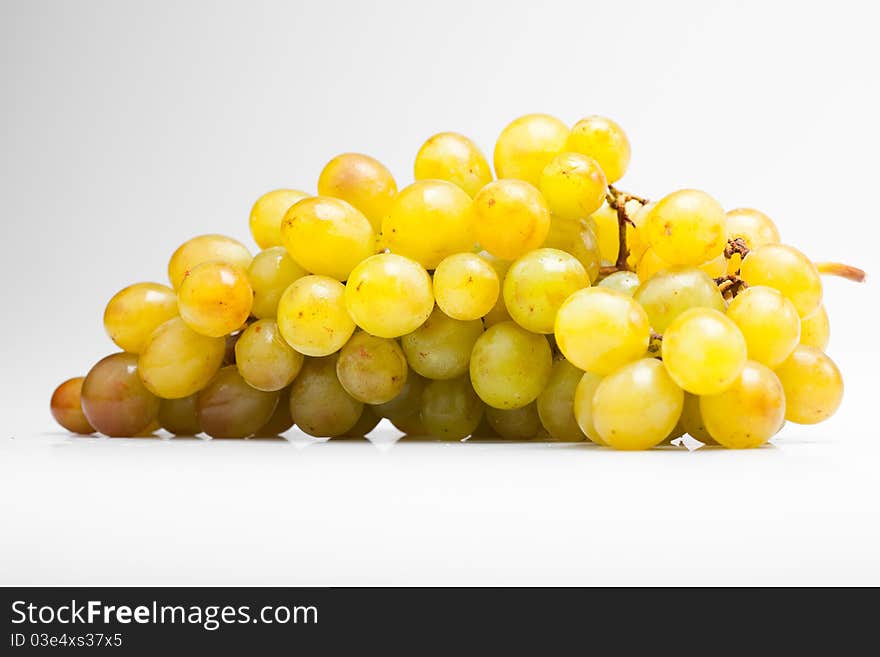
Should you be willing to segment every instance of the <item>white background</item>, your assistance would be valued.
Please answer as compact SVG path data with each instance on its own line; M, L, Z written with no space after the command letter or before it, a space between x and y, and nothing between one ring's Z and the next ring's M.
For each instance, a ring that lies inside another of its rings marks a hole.
M246 219L254 198L285 185L313 191L322 164L341 151L366 151L389 165L401 186L410 181L413 156L424 139L441 130L459 130L475 139L489 156L502 126L523 112L544 111L570 122L594 112L611 116L625 127L633 144L633 164L620 186L651 198L684 186L706 189L727 207L758 206L777 220L784 238L819 260L842 259L878 273L877 157L880 152L877 13L871 2L503 2L381 3L57 2L0 0L0 209L2 213L0 393L0 583L276 583L281 584L880 583L880 436L877 428L878 286L828 281L825 298L834 331L829 351L844 371L848 391L837 417L818 427L787 426L774 447L748 452L670 450L624 455L583 446L353 443L154 441L73 440L57 432L47 411L52 388L113 350L100 325L104 304L116 290L134 281L164 280L167 257L180 242L202 232L224 232L250 243Z

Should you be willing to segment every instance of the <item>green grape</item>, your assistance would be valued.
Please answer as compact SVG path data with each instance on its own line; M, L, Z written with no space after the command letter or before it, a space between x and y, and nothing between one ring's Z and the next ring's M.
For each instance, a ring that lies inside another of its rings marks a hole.
M841 403L843 394L843 382L841 374L835 363L819 349L800 344L785 361L774 370L784 389L786 402L785 419L798 424L814 424L825 420L833 415Z
M342 436L350 438L364 438L374 430L382 418L375 414L371 406L365 406L357 423L347 432Z
M177 290L191 271L201 264L210 261L224 262L247 270L251 264L252 256L246 247L234 239L221 235L210 234L196 237L186 242L176 250L169 261L168 270L168 275L173 288Z
M603 205L607 191L607 183L603 172L596 160L580 153L564 152L553 158L541 174L539 187L546 200L551 212L563 219L572 220L586 219Z
M579 426L574 411L575 392L582 378L584 373L560 356L554 360L549 379L536 400L537 411L542 425L553 439L568 442L586 440L586 436Z
M645 354L650 340L650 327L648 318L641 306L628 296L610 289L597 287L584 289L574 293L560 307L555 324L555 337L558 348L568 360L581 369L605 375Z
M175 399L161 399L157 418L161 427L175 436L195 436L201 432L198 416L197 393L186 397Z
M512 264L505 277L503 285L503 293L506 307L512 318L525 329L537 333L553 333L555 318L560 307L567 298L577 291L590 286L589 276L581 263L573 256L561 250L542 248L527 253Z
M260 319L272 319L276 317L278 305L281 297L285 291L292 283L309 273L292 260L283 247L272 247L261 252L255 256L248 271L248 277L254 293L253 307L251 311L252 315Z
M552 356L549 344L543 336L529 332L513 322L508 321L494 325L484 332L474 345L469 368L471 381L476 392L485 403L496 408L518 408L528 404L537 398L549 378L552 367Z
M652 248L648 247L644 252L640 258L636 269L636 273L640 280L647 281L658 273L670 268L672 266L657 255Z
M799 315L804 318L814 312L822 302L822 283L816 267L803 253L790 246L778 244L767 244L751 250L743 261L741 268L741 277L751 286L763 285L777 289L793 303Z
M721 312L725 312L725 302L715 282L703 271L690 267L674 267L657 273L641 285L632 297L644 308L650 323L654 331L662 334L673 320L684 311L696 307L712 308Z
M410 258L428 269L434 269L447 256L471 249L475 243L471 199L462 189L451 183L441 180L424 180L416 182L402 190L395 199L390 211L382 223L383 244L393 252Z
M727 240L733 240L738 238L743 240L748 249L752 249L767 244L775 244L780 242L780 237L777 227L769 216L755 209L741 208L731 210L726 213L727 219ZM727 264L727 273L734 274L740 269L742 259L739 254L733 254Z
M574 240L567 250L583 265L589 277L591 282L595 282L598 277L602 260L597 237L593 228L592 222L588 221L580 221Z
M255 241L261 249L268 249L281 246L283 243L281 235L281 224L288 209L300 200L309 197L306 193L298 190L288 189L279 189L268 192L256 200L250 214L250 230Z
M551 214L551 218L548 232L541 246L543 248L552 248L567 251L571 250L581 226L581 220L570 220Z
M399 393L391 400L371 407L378 416L389 419L402 418L419 412L421 394L427 382L422 376L410 371L407 375L403 386Z
M474 345L483 332L483 324L479 319L467 321L453 319L444 314L439 308L436 308L422 326L401 338L401 345L407 361L414 371L428 379L448 379L460 377L468 371L468 366Z
M214 438L245 438L253 435L263 427L273 415L279 399L279 393L258 390L249 385L240 374L235 366L228 366L221 369L208 385L198 393L197 404L199 425L204 433Z
M631 152L629 140L620 126L610 119L599 116L591 116L578 121L572 128L566 144L566 150L586 155L596 160L603 171L608 183L613 183L620 179L626 171L630 160Z
M327 197L313 197L301 200L290 208L285 215L281 228L283 244L292 259L304 269L315 274L328 276L341 281L346 280L355 265L377 252L377 234L369 220L353 206L343 200Z
M239 372L247 383L258 390L269 392L277 391L289 386L300 371L304 360L303 355L296 351L284 340L275 321L267 318L251 324L241 335L235 345L235 361Z
M169 399L188 397L205 387L221 367L226 350L226 341L222 338L213 338L196 333L178 317L165 322L153 332L138 360L138 370L146 388L159 397Z
M772 288L763 286L755 286L747 289L737 295L727 308L727 316L735 322L742 332L747 344L749 358L772 368L782 363L791 353L799 342L801 322L794 305L778 291Z
M328 355L341 349L354 332L355 324L347 312L345 301L345 286L333 278L322 276L310 275L298 279L285 290L278 304L277 321L280 332L289 345L302 354L315 357Z
M484 412L482 419L476 429L472 432L470 441L472 442L490 440L496 440L500 438L498 434L490 424L487 418L487 414Z
M616 449L633 450L649 449L661 443L672 431L677 423L683 408L683 391L672 379L660 361L652 358L644 358L626 365L602 379L594 392L592 402L592 420L597 432L608 445Z
M801 329L800 344L811 346L824 351L828 344L830 336L830 327L829 318L824 306L820 304L819 308L809 315L801 319Z
M597 285L599 287L606 287L632 297L641 284L639 278L636 273L629 271L619 271L611 274L600 281Z
M567 126L560 120L546 114L530 114L518 118L505 127L496 143L494 153L494 163L496 174L499 178L519 179L537 185L544 169L556 155L564 149L570 132ZM508 257L514 258L517 254Z
M508 440L531 440L538 436L541 425L535 401L523 407L511 409L498 409L490 406L485 409L486 419L494 431L501 437Z
M499 297L500 285L499 277L492 265L479 255L471 253L458 253L447 257L439 263L433 274L433 287L437 304L444 313L454 319L466 321L478 319L491 311Z
M419 415L422 425L432 437L441 440L460 440L472 434L479 424L483 414L483 404L473 389L467 375L454 379L428 381L422 393Z
M686 433L705 444L710 445L716 445L717 443L714 438L710 435L705 425L700 408L700 397L687 392L685 392L683 409L681 416L681 423Z
M486 328L505 321L512 321L508 312L503 298L503 294L499 293L495 303L491 310L486 313L483 318L484 325ZM478 254L491 265L496 272L499 282L503 280L511 265L510 261L500 259L485 251Z
M299 375L291 386L289 399L292 418L298 427L307 434L318 437L331 437L340 436L350 431L357 423L363 410L363 404L349 395L339 381L336 372L337 354L324 357L307 359Z
M369 333L380 337L393 338L412 332L426 321L435 306L431 278L423 267L415 261L397 254L384 253L367 258L353 270L345 289L345 303L349 314L356 324Z
M106 332L116 345L125 351L136 354L142 351L151 333L160 325L178 314L177 296L171 288L157 283L139 283L125 288L112 297L106 307L103 319Z
M189 327L198 333L210 337L221 337L240 329L249 317L253 302L253 293L246 271L236 266L221 262L208 262L199 265L190 272L180 287L178 293L178 303L180 316Z
M540 191L528 182L512 179L501 179L488 184L474 197L473 206L476 238L481 246L498 258L512 260L529 251L539 247L544 241L549 231L551 218L549 209Z
M574 414L579 427L589 440L607 447L607 442L597 431L593 417L593 398L597 388L604 377L590 372L585 372L581 377L576 387L573 405Z
M290 392L289 388L279 392L279 398L275 410L269 420L259 429L254 433L254 437L263 438L268 438L281 436L293 427L294 423L291 415L289 402Z
M432 136L422 145L416 157L414 167L414 180L444 180L455 184L472 197L486 184L492 180L492 172L486 157L472 141L465 136L452 132L444 132Z
M424 426L421 420L420 413L418 411L407 415L396 416L393 418L389 418L389 422L407 438L424 438L428 436L428 431Z
M681 190L665 196L652 208L645 220L645 230L651 247L661 259L671 264L690 265L696 266L715 258L723 252L727 243L726 232L726 217L723 209L714 198L699 190Z
M81 401L81 393L84 377L76 377L63 382L53 393L50 404L50 409L54 419L64 428L73 433L86 435L96 432L83 413Z
M753 361L748 361L734 384L722 393L700 397L699 403L700 412L708 432L721 445L730 448L752 448L765 444L781 427L785 417L786 400L780 379L768 367Z
M717 310L706 308L692 308L679 315L667 328L663 335L662 348L663 361L673 380L683 389L697 395L719 394L733 385L745 364L747 357L747 346L742 333L733 321Z
M377 337L363 332L356 332L340 351L336 366L337 378L347 393L358 401L370 404L380 404L392 401L402 390L406 382L408 371L407 362L403 352L395 340Z
M138 374L138 355L126 353L118 353L106 357L97 363L89 372L82 383L81 390L81 407L86 420L96 431L108 436L115 437L136 436L155 421L159 410L160 400L144 386Z
M354 153L345 153L329 161L320 174L317 185L319 195L331 197L346 201L359 210L371 223L377 234L380 230L383 219L387 214L397 192L396 183L390 171L381 163L370 156Z

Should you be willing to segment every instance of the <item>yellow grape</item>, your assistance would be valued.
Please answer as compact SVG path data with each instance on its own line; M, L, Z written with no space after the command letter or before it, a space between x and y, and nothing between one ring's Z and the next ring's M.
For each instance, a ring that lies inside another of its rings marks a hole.
M514 320L524 328L535 333L553 333L555 318L560 307L567 298L577 291L590 286L589 276L583 266L574 256L557 249L542 248L529 252L513 262L504 279L503 291L506 308Z
M87 435L96 432L85 416L82 409L81 394L84 377L76 377L63 382L54 392L51 399L50 407L53 417L62 427L75 434Z
M269 192L257 199L252 208L249 221L251 233L255 241L262 250L283 245L281 227L283 219L288 209L300 200L309 197L306 193L298 190L288 189L277 189Z
M157 418L161 428L176 436L195 436L201 432L201 428L198 418L197 393L187 397L176 399L161 399Z
M343 200L355 207L368 219L377 234L397 192L397 187L391 172L381 163L368 155L353 153L345 153L334 158L326 164L319 177L317 187L319 195Z
M210 234L196 237L186 242L176 250L169 261L168 270L168 275L174 289L177 290L191 271L200 264L211 261L225 262L247 270L251 263L252 257L246 246L233 239L222 235Z
M254 296L246 271L237 266L221 262L206 262L194 268L185 279L178 292L178 303L180 315L187 325L195 331L210 337L222 337L241 328L250 315Z
M239 372L248 384L259 390L272 392L280 390L290 385L301 369L304 361L303 355L296 351L284 340L275 321L271 319L264 319L251 324L238 338L235 344L235 361Z
M382 419L374 413L371 407L365 406L357 423L339 438L366 438L376 427Z
M428 269L433 269L447 256L472 249L475 243L471 197L457 186L444 180L423 180L406 187L398 194L382 224L382 234L384 243L391 251L415 260Z
M799 343L801 326L801 322L794 305L777 290L764 286L753 286L738 294L727 309L727 316L735 322L745 337L749 358L772 368L783 362Z
M293 420L290 413L289 393L289 389L285 389L279 392L279 398L275 410L270 418L253 436L257 438L270 438L280 436L293 427Z
M174 290L164 285L153 283L138 283L123 289L113 296L106 307L103 319L105 330L116 345L130 353L140 353L153 331L160 325L178 314L177 297Z
M456 320L446 315L437 307L421 327L401 338L401 346L411 368L420 375L430 379L447 379L456 378L466 373L474 345L483 332L483 324L479 319L466 321Z
M530 114L518 118L505 127L496 143L494 154L494 166L498 178L510 178L522 180L537 186L544 169L554 157L564 149L570 132L568 127L557 118L544 114Z
M730 261L722 254L698 266L698 268L708 274L713 279L725 276L728 272L729 264Z
M572 127L565 149L589 156L598 162L604 173L608 183L613 183L622 178L627 169L630 160L631 152L629 140L620 126L610 119L599 116L590 116L579 121Z
M582 374L575 390L574 403L573 408L576 420L580 429L591 441L601 445L608 445L598 432L593 421L593 407L592 402L595 392L604 377L593 373L587 372Z
M682 427L687 434L707 445L716 445L717 441L711 436L706 428L700 409L700 397L687 392L685 392L684 403L680 420Z
M741 277L751 286L763 285L777 289L793 303L799 315L804 318L814 312L822 302L822 283L816 267L803 253L790 246L778 244L767 244L751 250L743 261L741 268Z
M702 191L686 189L674 192L661 199L650 211L645 220L645 229L649 244L660 258L671 264L690 265L699 265L719 256L726 247L726 217L723 209L715 199Z
M403 387L393 399L380 404L372 405L372 409L378 416L392 420L402 419L418 413L422 393L427 383L426 379L411 370L406 376Z
M492 180L492 171L486 158L473 141L460 134L452 132L444 132L432 136L422 145L416 157L414 167L414 180L426 180L430 179L445 180L458 186L472 197L486 184Z
M502 179L488 184L474 197L473 206L476 237L482 247L497 257L503 259L512 260L529 251L539 247L544 241L550 229L550 213L545 200L537 188L527 182L511 179Z
M341 349L355 331L355 324L347 312L345 301L345 286L333 277L310 275L298 279L291 284L283 294L278 304L277 321L280 332L289 345L302 354L315 357L329 355Z
M752 249L762 245L780 243L780 236L778 230L771 218L764 213L754 209L746 208L740 208L727 211L727 240L742 239L748 248ZM734 274L740 269L742 259L739 254L733 254L727 264L727 273Z
M279 400L279 393L275 391L268 392L259 390L249 385L241 375L235 366L228 366L221 369L206 387L198 393L197 402L198 422L202 431L213 438L245 438L255 434L272 418Z
M509 440L531 440L538 436L541 427L535 401L525 406L513 409L499 409L488 406L485 410L485 415L489 425L500 437Z
M557 346L565 357L580 369L604 375L609 373L645 354L650 340L650 325L647 315L640 305L627 295L608 288L597 287L584 289L574 293L560 306L555 323L555 335Z
M662 334L673 320L685 310L695 307L705 307L724 312L725 302L715 282L704 272L692 267L673 267L656 274L641 285L632 297L642 306L647 314L652 328L656 332Z
M597 432L608 445L616 449L631 450L648 449L662 443L675 427L682 412L684 394L681 388L675 383L659 360L652 358L644 358L628 364L603 378L594 392L592 402L592 420Z
M730 448L752 448L761 446L780 430L785 418L786 400L782 385L776 374L766 366L753 361L748 361L733 385L722 393L701 397L699 402L700 412L708 432L721 445Z
M593 223L590 220L578 222L577 232L572 243L565 249L571 253L584 267L592 283L596 281L598 277L602 262L598 239L593 228Z
M541 246L543 248L552 248L569 251L573 245L581 226L581 220L568 220L551 214L551 219L547 235L544 240Z
M349 314L356 324L369 333L380 337L395 338L411 332L425 322L433 310L434 302L431 278L423 267L415 261L397 254L384 253L372 256L359 264L352 272L345 289L345 303Z
M657 255L652 248L648 247L644 252L639 260L636 270L637 275L641 281L647 281L660 272L670 268L672 266Z
M291 415L297 426L307 434L317 437L331 437L340 436L350 431L359 421L364 405L352 397L339 382L336 371L337 353L329 356L318 358L307 358L301 371L290 388L289 402Z
M683 389L697 395L718 394L729 388L736 380L745 364L747 357L747 347L743 334L734 322L718 310L707 308L692 308L685 311L670 323L663 335L662 346L663 361L673 380Z
M167 399L176 399L190 396L205 387L222 365L226 351L226 340L221 337L209 337L195 332L179 317L175 317L158 327L150 337L138 360L138 370L145 386L157 396Z
M339 352L336 368L337 376L341 385L352 397L361 402L372 404L380 404L390 402L403 390L409 369L403 352L395 340L373 336L363 332L356 332Z
M327 197L313 197L301 200L290 208L284 217L281 229L283 242L292 259L304 269L315 274L329 276L341 281L346 280L354 266L377 251L377 235L368 219L351 204L339 199Z
M574 410L575 404L575 392L584 373L560 356L554 360L550 376L544 388L539 395L536 401L536 408L542 425L553 439L563 441L582 441L587 438L578 425Z
M123 437L138 436L152 428L158 413L160 400L146 388L139 377L138 355L126 353L118 353L106 357L93 366L82 383L80 394L81 409L86 420L97 432L113 437Z
M437 304L446 315L459 320L471 320L478 319L490 312L498 299L500 288L499 277L492 265L485 259L474 253L458 253L444 258L435 269L433 277L433 288Z
M542 172L539 183L539 187L546 200L551 213L563 219L572 220L586 219L603 205L607 191L607 183L603 172L596 160L580 153L564 152L554 157Z
M466 375L455 379L428 381L421 396L419 418L424 429L432 436L440 440L460 440L472 434L478 426L483 416L484 408Z
M518 408L528 404L537 398L549 378L552 367L552 356L549 344L544 336L529 332L509 320L492 326L479 337L474 346L470 362L470 378L476 392L485 403L496 408Z
M801 327L800 344L811 346L824 351L828 344L830 336L830 324L828 315L823 304L819 308L809 315L801 319Z
M636 273L629 271L619 271L611 274L600 281L597 285L599 287L606 287L617 291L632 297L641 284L639 278Z
M505 321L512 321L504 303L503 294L499 293L496 301L491 310L484 315L483 321L486 328ZM511 264L511 261L501 259L483 250L479 255L491 265L496 272L499 280L502 282Z
M781 365L774 369L782 384L785 393L786 403L785 419L800 424L814 424L825 420L832 416L839 406L843 395L843 382L841 374L835 363L819 349L800 344Z
M254 293L254 299L251 313L259 319L271 319L276 317L278 304L283 293L294 281L309 274L306 270L292 260L284 247L271 247L257 254L254 258L248 271L248 277Z

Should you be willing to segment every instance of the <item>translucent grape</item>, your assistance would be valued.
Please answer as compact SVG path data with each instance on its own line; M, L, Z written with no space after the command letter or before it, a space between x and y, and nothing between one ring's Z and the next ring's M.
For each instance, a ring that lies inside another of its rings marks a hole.
M824 351L828 344L830 337L830 324L828 315L823 304L819 308L809 315L801 319L801 329L800 344L811 346Z
M261 249L268 249L282 245L281 226L284 217L288 209L300 200L309 197L306 193L298 190L288 189L279 189L268 192L256 200L250 214L250 231L255 241Z
M405 384L408 372L407 362L403 352L395 340L377 337L363 332L356 332L339 353L336 368L337 376L344 389L358 401L371 404L380 404L392 401L402 390Z
M153 332L138 360L138 370L145 386L158 397L173 399L190 396L205 387L222 365L226 349L226 341L222 338L214 338L202 335L192 330L178 316L163 324Z
M751 286L763 285L777 289L792 302L801 317L806 317L818 308L822 300L822 285L819 274L812 262L801 252L790 246L778 244L768 244L752 249L743 261L741 268L741 277Z
M276 317L278 304L283 293L292 283L309 274L303 268L292 260L284 247L273 247L260 252L255 256L248 271L248 277L254 293L254 298L251 313L259 319L272 319Z
M497 299L491 310L484 315L483 320L486 328L505 321L511 321L511 318L506 308L503 296L499 291ZM501 259L483 250L479 255L491 265L496 272L499 282L503 280L511 264L510 261Z
M402 418L419 412L421 395L427 381L415 372L409 371L403 386L399 393L391 400L371 407L375 413L381 417L391 419Z
M427 320L434 307L434 300L431 278L423 267L416 262L403 256L387 253L373 256L359 264L352 272L345 289L345 303L349 314L356 324L369 333L380 337L393 338L412 332Z
M777 227L769 216L755 209L740 208L727 211L727 240L742 239L749 250L766 244L775 244L780 242L780 237ZM734 253L728 263L728 273L733 274L739 270L742 260L739 254Z
M458 186L472 197L486 184L492 180L492 171L486 158L475 144L465 136L452 132L444 132L432 136L422 145L416 157L414 167L414 180L426 180L430 179L445 180Z
M208 262L197 266L188 274L178 291L178 303L180 316L188 326L198 333L210 337L220 337L231 333L242 327L248 318L253 304L253 293L246 271L237 266L221 262Z
M336 372L337 355L307 359L299 375L290 388L290 408L293 419L298 427L307 434L318 437L331 437L343 435L354 427L358 421L363 409L363 404L350 396L339 382Z
M729 262L723 253L716 257L698 266L698 268L707 274L713 279L724 276L728 271Z
M503 292L506 307L512 318L524 328L535 333L553 333L557 312L567 298L577 291L590 286L589 276L583 266L574 256L557 249L542 248L529 252L513 262L504 279Z
M144 386L138 372L138 356L127 353L118 353L106 357L97 363L89 372L82 383L81 390L81 405L83 413L89 424L97 431L105 435L115 437L135 436L156 420L159 408L159 399Z
M663 361L673 380L683 389L697 395L719 394L733 385L745 364L747 357L747 346L742 333L734 322L719 311L707 308L692 308L679 315L667 328L663 335L662 348Z
M345 285L330 277L313 275L300 278L288 287L278 304L277 321L280 332L289 345L302 354L309 356L325 356L340 350L354 332L355 324L347 312L345 300Z
M468 366L474 345L483 332L483 323L479 320L462 321L448 317L437 307L426 322L419 328L401 338L401 345L407 361L414 371L428 379L448 379L460 377L468 371Z
M673 320L684 311L696 307L705 307L724 312L726 304L714 280L701 270L690 267L673 267L657 273L641 285L632 297L644 308L654 332L662 334Z
M485 409L486 419L494 431L502 438L509 440L530 440L536 438L541 427L535 401L525 406L513 409L498 409L490 406Z
M342 436L350 438L363 438L373 431L382 419L375 414L371 406L365 406L362 411L361 415L356 424Z
M292 259L304 269L318 275L325 275L341 281L346 280L355 266L364 259L374 254L377 249L377 233L364 215L352 205L340 199L325 197L314 197L301 200L289 209L283 220L281 229L283 243Z
M174 289L177 290L191 271L200 264L211 261L225 262L247 270L251 263L252 257L246 246L233 239L222 235L210 234L196 237L186 242L176 250L169 261L168 270L168 275Z
M259 429L254 433L254 437L265 438L280 436L292 428L294 424L290 411L290 402L289 404L290 393L289 389L285 389L279 392L279 398L275 410L269 420Z
M537 398L549 378L552 367L552 355L548 342L543 336L529 332L513 322L508 321L493 325L481 335L474 346L470 363L470 378L476 392L485 403L496 408L518 408L528 404Z
M566 251L570 251L580 229L581 221L564 219L555 215L551 215L551 219L547 235L541 246L543 248L552 248Z
M544 241L549 231L550 223L550 212L542 195L534 186L521 180L503 179L488 184L475 196L473 204L476 237L481 246L498 258L512 260L527 252L540 246Z
M161 399L157 418L161 427L175 436L195 436L201 432L198 416L197 393L189 396L177 399Z
M701 416L710 435L720 444L729 448L752 448L765 444L781 427L785 418L786 401L782 385L776 375L768 367L753 361L748 361L734 384L722 393L701 397L699 403Z
M478 319L490 312L498 299L500 288L499 277L492 265L479 255L471 253L460 253L449 256L439 263L433 274L433 288L437 304L444 313L452 318L465 321Z
M583 370L605 375L645 354L649 343L650 335L650 324L645 311L630 297L611 289L597 287L584 289L574 293L560 306L555 323L555 335L557 346L565 357L576 366Z
M595 392L603 377L594 373L586 372L581 377L576 388L573 408L576 420L580 429L591 441L607 447L606 442L598 432L594 424L592 403Z
M262 428L273 415L279 399L279 393L256 390L244 380L235 366L228 366L221 369L208 385L197 396L198 421L202 431L213 438L245 438L254 434Z
M412 259L429 269L433 269L447 256L472 249L475 243L471 197L455 184L441 180L423 180L406 187L398 194L382 224L382 234L385 246L394 252Z
M646 219L644 228L650 245L661 259L671 264L690 265L699 265L716 257L722 253L727 243L726 228L726 216L723 209L714 198L699 190L681 190L665 196L651 209Z
M470 435L477 428L483 415L484 406L473 389L466 375L455 379L428 381L422 393L419 417L423 426L431 436L441 440L460 440Z
M783 362L791 353L800 341L800 320L794 305L777 290L764 286L755 286L747 289L737 295L727 308L727 316L735 322L742 332L747 344L749 358L772 368Z
M422 438L428 436L428 431L423 424L419 412L407 415L397 416L388 420L392 425L407 437Z
M589 277L591 282L597 281L602 260L597 237L590 221L581 221L574 239L567 249L584 267Z
M554 360L550 376L544 388L539 395L536 401L536 408L542 425L553 439L563 441L581 441L586 440L586 436L578 425L574 410L575 391L583 376L583 372L560 356Z
M680 387L673 381L660 361L652 358L644 358L626 365L602 379L594 391L592 402L592 420L597 432L608 445L616 449L633 450L648 449L661 443L675 427L681 414L684 395Z
M707 430L700 409L700 397L689 393L685 392L684 403L681 418L682 425L686 433L705 444L710 445L716 445L717 443Z
M76 377L63 382L53 393L50 404L50 409L54 419L64 428L73 433L85 435L92 434L95 430L84 415L81 402L81 393L84 377Z
M106 307L103 320L106 332L116 345L125 351L136 354L142 351L151 333L160 325L178 314L177 296L171 288L155 283L139 283L125 288L112 297Z
M584 154L596 160L603 171L608 182L613 183L620 179L626 171L629 163L631 152L629 140L620 126L610 119L599 116L591 116L578 121L573 127L567 141L566 150Z
M542 172L539 183L539 187L546 200L551 212L562 219L573 220L585 219L603 205L607 191L607 183L603 172L596 160L580 153L564 152L554 157Z
M825 420L833 415L841 403L843 394L843 381L839 370L834 362L820 350L806 345L799 345L783 363L774 370L784 389L786 401L785 419L800 424L814 424Z
M655 251L649 247L645 251L639 260L636 270L637 275L641 281L645 281L649 280L658 273L670 268L672 266L657 255Z
M397 187L391 172L381 163L368 155L353 153L348 153L337 156L326 164L319 177L317 187L319 195L332 197L346 201L359 210L371 223L375 232L379 232L383 221L397 192Z
M641 284L637 274L629 271L619 271L611 274L600 281L597 285L599 287L606 287L624 294L628 296L633 296Z
M264 319L251 324L241 335L235 345L236 364L239 372L247 383L258 390L270 392L277 391L289 386L302 368L304 358L302 354L294 350L283 338L275 321L270 319Z
M494 153L494 165L497 177L523 180L537 186L544 169L554 157L564 149L569 135L569 128L560 120L546 114L530 114L518 118L505 127L496 143Z

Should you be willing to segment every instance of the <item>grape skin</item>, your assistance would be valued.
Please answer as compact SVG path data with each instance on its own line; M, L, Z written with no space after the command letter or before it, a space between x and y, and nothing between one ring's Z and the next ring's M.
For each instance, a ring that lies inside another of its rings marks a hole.
M337 354L324 357L307 359L299 375L291 386L289 400L291 415L297 426L307 434L317 437L333 437L345 434L355 426L360 418L364 405L349 395L340 383L336 373Z
M82 383L81 394L81 404L83 413L89 424L97 431L107 436L118 437L136 436L156 420L160 403L159 399L144 386L138 374L138 356L127 353L118 353L106 357L97 363L89 372Z
M142 351L152 332L160 325L178 314L177 296L172 288L156 283L137 283L123 289L113 296L106 307L103 319L105 330L112 341L124 351L137 354Z
M198 416L197 393L189 396L177 399L164 399L160 400L158 419L161 428L176 436L195 436L201 432Z
M721 312L725 312L725 302L715 282L703 271L690 267L673 267L656 274L642 284L633 295L634 300L642 306L647 314L652 328L655 332L662 334L673 320L683 312L694 307L702 307L711 308Z
M329 355L341 349L355 331L355 325L346 308L345 299L345 286L333 278L322 276L310 275L298 279L285 290L278 304L277 321L280 332L289 345L301 354L317 357Z
M380 404L392 401L401 391L405 384L408 372L407 362L403 352L395 340L381 338L362 332L357 332L340 351L336 366L337 377L345 390L358 401L370 404Z
M747 344L749 358L772 368L782 363L796 347L800 339L801 322L794 305L778 291L772 288L763 286L755 286L747 289L736 296L727 309L727 316L735 322L742 332Z
M460 440L472 434L479 424L483 414L483 404L473 389L466 375L455 379L429 381L425 387L421 396L419 419L429 434L439 440Z
M458 186L472 197L486 184L492 180L492 171L486 158L476 145L465 136L452 132L443 132L433 136L424 143L417 154L414 165L414 177L416 181L430 179L445 180Z
M506 321L512 321L506 307L503 296L500 292L500 283L504 278L511 265L511 261L501 259L485 251L481 251L479 256L488 262L495 271L499 281L499 293L493 307L483 317L484 326L488 328L496 324Z
M817 310L822 300L822 283L818 272L812 262L801 252L790 246L778 244L767 244L751 250L742 262L741 277L751 286L763 285L777 289L793 303L799 315L804 318Z
M481 247L500 259L512 260L540 246L546 238L550 227L550 211L540 191L526 181L510 179L501 179L485 185L473 200L474 225L477 239Z
M811 346L823 351L825 350L829 342L830 336L830 324L828 315L823 304L819 308L809 315L801 319L801 329L800 344Z
M536 401L536 408L541 424L547 431L552 439L569 442L584 441L587 437L579 426L575 414L575 392L582 378L584 373L566 360L560 356L554 360L550 376L546 385L539 395Z
M290 390L288 388L279 392L279 398L275 410L269 420L259 429L254 434L254 438L270 438L282 435L294 426L290 411Z
M376 233L380 231L382 221L397 193L397 185L391 172L379 161L367 155L355 153L345 153L334 158L327 163L321 172L317 184L318 195L331 197L345 201L355 207L368 219Z
M681 418L681 422L684 429L689 435L707 445L717 445L715 439L711 436L706 428L700 409L700 397L687 392L685 392L684 403Z
M591 282L595 282L598 278L602 260L598 240L591 222L588 220L578 222L577 230L572 243L564 250L568 250L584 267L588 275Z
M498 299L500 288L499 277L492 265L479 255L471 253L458 253L447 257L439 263L433 274L433 287L437 304L444 313L452 318L465 321L478 319L490 312Z
M661 199L650 211L645 221L645 228L650 246L659 258L671 264L690 265L696 266L715 258L722 253L726 245L726 215L716 200L703 191L686 189L674 192Z
M391 420L400 419L418 413L422 393L427 382L425 378L410 370L407 374L403 387L395 397L388 401L371 407L378 416Z
M535 401L525 406L514 409L499 409L489 406L485 408L486 419L493 430L502 438L509 440L531 440L538 436L541 425Z
M87 435L95 432L94 428L89 422L83 413L81 401L81 393L84 377L75 377L67 380L58 386L52 396L50 403L50 409L54 418L62 427L75 434Z
M785 419L798 424L814 424L824 421L834 414L842 401L844 385L840 372L835 363L826 355L816 348L804 345L798 345L787 359L775 369L785 393L786 403Z
M221 337L231 333L242 327L249 316L253 303L253 292L245 270L233 265L221 262L207 262L196 267L187 276L178 290L178 304L180 316L189 327L200 334L210 337Z
M224 262L247 270L252 262L252 256L246 247L238 241L222 235L210 234L196 237L186 242L175 251L168 264L168 275L174 289L178 290L186 277L194 268L203 263L213 261Z
M539 187L546 200L552 214L566 220L574 221L587 218L603 205L607 191L607 183L603 172L596 160L580 153L564 152L556 156L543 170L539 182Z
M626 171L630 160L631 150L629 140L621 127L615 122L610 119L593 115L580 120L572 128L566 143L566 150L584 154L591 157L597 161L609 183L613 183L622 178Z
M609 288L632 297L641 284L637 274L630 271L619 271L611 274L600 281L596 286Z
M274 319L277 314L277 310L280 299L285 291L292 283L301 278L308 275L308 272L292 260L284 247L273 247L260 252L255 256L248 271L248 277L254 293L254 298L251 311L252 315L259 319Z
M401 345L407 361L414 371L428 379L448 379L460 377L468 371L468 366L474 345L483 332L483 323L478 319L465 322L448 317L439 308L435 308L431 315L422 326L401 338Z
M275 320L267 319L254 322L241 334L235 345L236 364L239 372L247 383L258 390L269 392L277 391L289 386L301 369L304 361L303 355L291 348L281 335Z
M289 208L299 201L309 196L304 192L292 189L279 189L268 192L257 199L251 210L249 222L250 230L254 240L261 249L268 249L282 245L281 226L284 216Z
M235 366L228 366L221 369L208 385L198 394L197 403L199 425L202 431L213 438L245 438L254 434L269 421L275 410L279 397L278 391L268 392L255 389L244 380Z
M544 114L530 114L518 118L504 128L496 143L494 153L494 166L498 178L518 179L538 186L541 174L549 162L565 148L570 132L566 124L554 117Z

